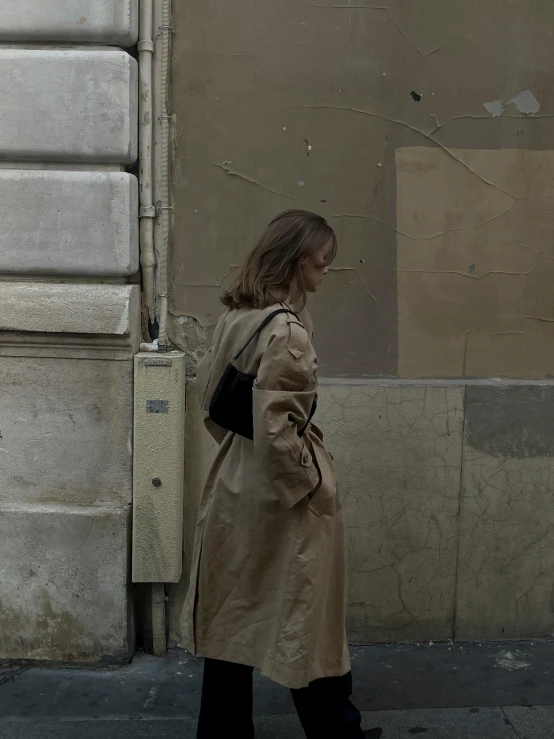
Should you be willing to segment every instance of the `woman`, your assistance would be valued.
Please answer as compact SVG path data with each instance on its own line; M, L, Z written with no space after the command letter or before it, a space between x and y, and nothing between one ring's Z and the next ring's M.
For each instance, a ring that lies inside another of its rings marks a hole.
M185 646L206 658L198 739L212 739L223 734L224 720L232 736L248 739L254 736L252 717L252 673L255 666L266 676L290 688L307 739L363 737L359 713L350 702L352 680L345 630L345 562L343 520L333 464L324 446L321 432L310 420L317 394L316 357L311 342L311 322L305 310L306 294L318 290L338 249L334 232L320 215L297 210L280 214L270 224L247 259L235 284L221 298L228 310L217 324L213 346L198 367L198 386L207 428L220 446L200 503L189 590L182 617ZM236 368L256 378L253 391L253 440L216 425L209 415L210 402L227 366L246 344ZM250 342L264 319L280 310Z

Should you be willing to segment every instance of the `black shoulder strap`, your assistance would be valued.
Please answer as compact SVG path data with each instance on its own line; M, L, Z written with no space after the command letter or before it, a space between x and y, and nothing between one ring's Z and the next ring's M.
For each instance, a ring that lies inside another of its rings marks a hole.
M250 337L246 343L242 348L233 358L231 363L234 363L241 355L249 345L254 339L273 318L279 314L288 313L295 316L299 320L298 316L293 310L283 308L275 311L268 315Z
M316 394L313 401L307 421L305 425L298 432L298 436L301 437L304 435L317 410L317 394Z

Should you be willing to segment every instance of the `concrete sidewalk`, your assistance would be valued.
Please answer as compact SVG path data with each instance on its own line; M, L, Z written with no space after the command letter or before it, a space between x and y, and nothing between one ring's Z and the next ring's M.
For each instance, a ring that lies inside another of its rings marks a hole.
M511 642L487 644L383 645L352 648L356 703L362 711L369 739L407 739L420 734L427 739L552 739L554 735L554 641ZM4 739L69 739L193 739L200 696L202 661L176 649L162 660L138 654L131 665L115 670L100 670L0 667L0 736ZM255 690L255 715L259 739L301 739L302 734L287 690L257 676ZM222 736L233 733L222 715Z

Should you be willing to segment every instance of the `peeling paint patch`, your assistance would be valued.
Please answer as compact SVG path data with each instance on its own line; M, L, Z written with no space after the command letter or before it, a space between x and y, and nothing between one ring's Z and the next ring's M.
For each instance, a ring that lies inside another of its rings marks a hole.
M168 324L170 339L173 344L179 349L185 353L186 369L186 374L188 378L196 376L196 366L203 357L208 346L208 332L194 316L182 316L176 317L170 314Z
M529 90L525 90L510 100L509 103L515 105L522 114L529 115L536 114L540 109L541 105L533 93Z
M499 100L483 103L483 105L488 112L494 117L499 117L503 115L505 109L501 101Z
M513 652L505 651L507 652L501 652L495 661L497 666L508 671L526 669L530 667L530 663L521 658L527 656L519 651Z
M527 90L522 92L508 101L508 105L515 105L519 112L525 115L533 115L540 111L541 104L530 90ZM505 111L504 103L500 100L482 103L486 110L494 117L499 117L503 115Z

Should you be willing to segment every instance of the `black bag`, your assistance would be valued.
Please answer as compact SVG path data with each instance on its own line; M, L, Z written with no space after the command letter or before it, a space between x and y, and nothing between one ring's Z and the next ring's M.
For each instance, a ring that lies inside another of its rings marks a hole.
M253 340L276 315L288 312L298 318L294 312L288 309L279 309L267 316L226 368L220 381L212 397L209 408L209 416L216 424L225 429L249 439L253 440L253 387L256 376L250 375L240 371L236 368L235 363ZM317 404L315 398L314 400L307 423L298 433L300 437L304 434L316 410Z

